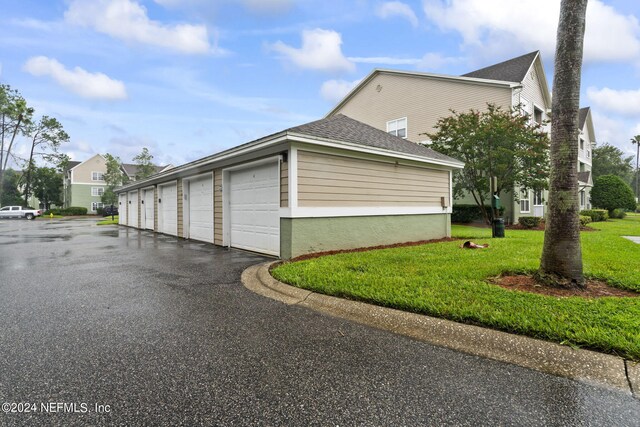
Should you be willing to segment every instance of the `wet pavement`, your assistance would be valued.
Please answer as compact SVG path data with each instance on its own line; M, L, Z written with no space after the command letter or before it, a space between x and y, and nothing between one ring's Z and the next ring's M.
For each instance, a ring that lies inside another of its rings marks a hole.
M264 298L245 289L239 281L242 269L266 259L257 255L116 226L95 227L95 220L1 220L0 225L0 404L19 413L0 413L0 425L420 425L597 425L640 426L640 402L628 395L510 365L452 351Z

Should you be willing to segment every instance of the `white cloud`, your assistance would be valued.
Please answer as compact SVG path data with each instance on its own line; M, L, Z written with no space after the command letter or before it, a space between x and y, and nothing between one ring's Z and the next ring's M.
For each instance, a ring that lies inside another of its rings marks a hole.
M636 90L616 90L605 87L601 89L590 87L587 90L587 96L591 103L603 110L616 113L627 116L640 116L640 89Z
M91 73L77 66L72 70L67 69L63 64L54 59L43 56L37 56L29 59L24 66L24 70L35 76L49 76L61 86L85 98L93 98L114 100L127 99L127 93L123 82L109 78L108 76L102 73Z
M324 82L320 89L320 94L322 98L330 102L336 103L342 99L356 86L360 83L361 79L353 81L337 80L333 79Z
M315 29L302 31L302 48L295 48L287 45L280 41L268 46L269 48L281 54L292 63L300 68L318 70L328 72L355 71L355 65L344 56L341 50L342 39L340 34L334 31L321 29Z
M394 65L416 65L420 63L422 59L414 58L405 58L383 57L348 57L347 59L355 63L377 64Z
M402 2L398 1L391 1L389 2L385 2L379 5L376 9L376 14L380 17L384 19L395 16L398 16L403 18L410 22L413 27L418 27L418 19L416 15L410 6Z
M493 53L506 51L541 50L547 55L551 55L555 50L555 42L560 2L556 0L424 0L424 10L428 19L443 30L453 30L459 32L467 46ZM620 14L612 7L599 0L591 0L588 5L584 52L584 61L626 61L636 59L640 56L640 25L634 16Z
M424 55L417 65L417 68L430 71L439 70L448 66L457 64L461 63L465 61L465 59L460 57L451 57L445 56L439 53L429 52Z
M92 1L72 0L65 14L65 20L73 24L92 28L97 31L125 41L156 46L187 54L220 53L218 49L210 45L207 28L203 25L180 24L174 25L167 25L149 18L145 7L132 0L98 0Z

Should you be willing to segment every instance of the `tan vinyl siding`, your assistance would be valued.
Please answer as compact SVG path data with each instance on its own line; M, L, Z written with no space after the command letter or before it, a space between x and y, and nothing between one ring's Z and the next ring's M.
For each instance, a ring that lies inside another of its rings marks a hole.
M375 161L351 158L328 154L315 153L301 150L298 154L298 203L300 207L412 206L441 207L441 197L445 197L445 201L449 207L449 176L448 171L422 168Z
M137 191L137 223L136 227L139 228L141 228L141 208L142 204L141 203L141 198L142 192L139 188Z
M551 107L546 105L539 79L538 73L535 67L532 67L528 74L524 78L522 91L520 92L520 96L526 99L529 104L529 114L533 114L534 105L543 110L543 120L549 120L550 118L546 115L546 110ZM520 101L516 98L513 102L517 104Z
M183 230L183 182L181 178L178 178L177 181L177 237L184 237Z
M92 172L99 172L106 173L106 164L104 159L99 155L95 155L95 156L80 164L76 166L73 170L73 183L94 183L98 185L105 185L105 181L92 181Z
M158 188L156 184L154 187L154 231L158 232Z
M451 115L450 109L467 112L471 108L484 110L488 102L507 107L511 107L511 88L484 85L381 73L376 76L338 110L334 114L340 113L385 131L388 121L407 117L407 139L417 142L424 141L428 137L418 134L431 131L439 118Z
M288 176L289 178L288 169L288 162L282 162L280 168L281 166L280 173L280 207L288 207L289 192L288 191Z
M222 169L218 169L214 171L214 243L218 245L223 245L222 218L223 214L222 185Z

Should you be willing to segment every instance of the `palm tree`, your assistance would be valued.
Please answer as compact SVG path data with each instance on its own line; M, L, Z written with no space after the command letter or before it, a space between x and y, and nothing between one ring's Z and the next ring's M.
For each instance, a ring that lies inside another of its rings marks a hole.
M544 283L555 286L584 288L585 284L580 241L577 166L579 135L578 123L581 74L587 0L561 0L554 69L550 152L551 166L548 211L540 268L536 277Z
M640 147L640 135L637 135L631 139L632 144L635 144L637 147L636 167L635 182L635 191L636 199L637 201L640 196L640 194L638 188L638 182L640 179L639 173Z

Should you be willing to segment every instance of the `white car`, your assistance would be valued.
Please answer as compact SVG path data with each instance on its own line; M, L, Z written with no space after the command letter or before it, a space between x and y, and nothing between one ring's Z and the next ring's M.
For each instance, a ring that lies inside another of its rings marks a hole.
M25 218L31 220L38 216L42 215L42 211L28 208L24 208L20 206L8 206L0 208L0 218Z

